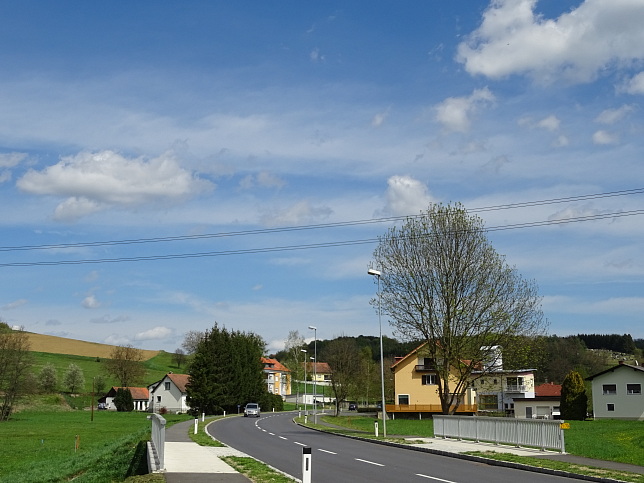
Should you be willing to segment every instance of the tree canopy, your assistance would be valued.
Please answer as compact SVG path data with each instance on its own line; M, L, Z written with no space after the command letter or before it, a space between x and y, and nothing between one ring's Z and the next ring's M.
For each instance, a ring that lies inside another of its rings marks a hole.
M223 411L232 412L237 410L237 405L243 406L248 402L257 402L261 405L272 404L263 377L263 366L261 362L265 344L261 337L255 334L229 330L216 324L211 330L206 332L197 347L190 365L190 381L187 387L187 401L194 413L218 414Z
M520 360L519 353L525 349L524 343L532 337L545 332L547 324L543 316L536 283L524 280L495 250L488 239L481 219L471 215L460 205L444 205L436 204L416 217L408 217L400 227L394 227L381 237L371 266L380 272L380 300L375 299L371 302L377 308L379 302L399 334L407 340L427 340L427 360L439 377L438 385L443 413L454 412L471 379L473 370L481 370L480 376L495 365L499 345L513 360Z
M146 371L142 363L144 357L142 351L130 345L115 346L110 355L110 358L105 361L105 368L108 373L118 379L122 387L134 386L142 381Z

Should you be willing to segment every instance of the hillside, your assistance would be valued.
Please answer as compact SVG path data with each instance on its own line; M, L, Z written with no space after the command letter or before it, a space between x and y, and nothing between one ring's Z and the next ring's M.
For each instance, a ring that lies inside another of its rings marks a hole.
M31 350L37 352L74 355L89 357L109 358L110 355L115 346L106 344L82 341L60 337L27 332L31 345ZM158 355L162 351L142 350L144 360L148 360Z

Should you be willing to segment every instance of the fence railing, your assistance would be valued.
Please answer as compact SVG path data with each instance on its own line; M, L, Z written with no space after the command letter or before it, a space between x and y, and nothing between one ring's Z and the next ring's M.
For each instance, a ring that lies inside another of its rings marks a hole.
M465 439L511 445L536 447L542 450L550 449L565 452L564 432L561 426L562 421L504 418L433 415L434 437Z
M159 471L165 468L164 460L165 432L166 420L160 414L152 413L149 417L152 423L151 432L151 439L152 453L148 458L154 458L154 467Z
M442 406L439 404L395 404L386 404L386 410L388 413L405 412L411 412L442 413ZM477 405L472 405L460 404L456 410L456 412L473 413L477 411Z

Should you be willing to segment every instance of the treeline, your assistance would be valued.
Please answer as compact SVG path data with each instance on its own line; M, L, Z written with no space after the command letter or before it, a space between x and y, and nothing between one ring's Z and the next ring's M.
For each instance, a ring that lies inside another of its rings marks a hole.
M634 354L638 347L630 334L625 334L621 335L617 334L578 334L577 337L584 342L588 349L595 349L606 350L628 354Z

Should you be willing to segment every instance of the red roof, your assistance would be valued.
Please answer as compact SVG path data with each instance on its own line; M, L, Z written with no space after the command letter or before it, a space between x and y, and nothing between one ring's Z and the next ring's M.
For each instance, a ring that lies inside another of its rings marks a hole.
M535 387L535 396L556 397L561 397L561 390L562 386L557 384L550 383L546 383Z
M290 370L275 359L268 358L262 357L261 362L265 365L265 369L272 369L277 371L286 372L290 372Z
M332 371L328 363L322 362L312 363L314 362L308 362L306 366L307 372L311 374L317 373L318 374L332 374Z
M125 389L130 391L133 400L149 400L149 392L147 388L137 387L126 387L120 388L122 387L113 386L108 395L114 394L114 396L119 389Z
M190 376L186 374L179 374L169 373L165 376L168 377L182 393L186 392L186 386L189 382Z

